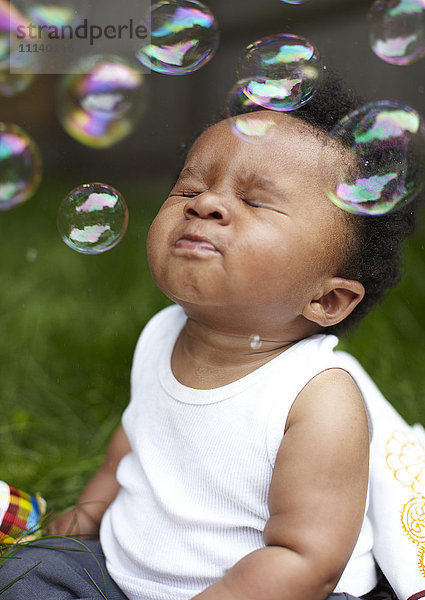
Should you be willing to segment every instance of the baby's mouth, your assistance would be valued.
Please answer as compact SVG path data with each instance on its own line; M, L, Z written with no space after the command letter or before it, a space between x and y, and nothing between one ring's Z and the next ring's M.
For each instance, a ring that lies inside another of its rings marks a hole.
M206 238L200 236L194 235L186 234L178 239L175 244L175 247L186 250L191 251L203 253L212 253L219 254L219 252L212 242L211 242Z

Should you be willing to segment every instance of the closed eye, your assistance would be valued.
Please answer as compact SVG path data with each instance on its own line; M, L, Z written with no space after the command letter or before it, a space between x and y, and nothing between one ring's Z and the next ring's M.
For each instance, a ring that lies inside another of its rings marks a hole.
M261 208L266 206L261 203L245 199L242 198L242 201L246 204L253 207L257 208Z
M183 197L188 198L193 198L199 195L202 192L191 192L183 191L179 194Z
M187 198L193 198L201 194L203 192L194 192L183 190L173 190L170 192L170 196L173 196Z
M274 205L259 201L255 201L244 199L246 198L241 198L242 201L249 206L256 208L261 208L271 210L281 214L286 214L285 211L279 208L275 205Z

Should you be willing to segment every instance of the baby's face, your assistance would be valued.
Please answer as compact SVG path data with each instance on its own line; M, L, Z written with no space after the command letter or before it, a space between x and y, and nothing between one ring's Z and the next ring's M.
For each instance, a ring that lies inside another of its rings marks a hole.
M151 226L148 238L148 257L152 274L157 284L167 296L184 307L187 313L199 319L222 314L222 325L236 333L250 334L273 329L278 323L290 325L297 321L304 304L320 294L325 279L337 275L347 227L343 213L328 200L325 193L323 167L319 162L323 145L323 135L317 135L304 123L287 114L264 112L256 113L257 118L272 119L279 125L276 134L264 144L253 145L240 140L232 132L227 121L219 122L201 135L191 149L178 180ZM332 156L333 161L341 160L336 152Z

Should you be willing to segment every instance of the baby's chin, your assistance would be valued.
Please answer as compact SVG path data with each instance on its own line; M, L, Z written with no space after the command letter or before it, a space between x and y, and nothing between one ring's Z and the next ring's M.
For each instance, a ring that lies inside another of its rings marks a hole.
M180 305L186 310L192 307L202 307L206 309L221 306L225 310L226 299L223 295L223 283L220 266L212 264L210 260L182 260L172 256L164 255L156 250L148 253L148 264L153 281L163 294L173 302Z

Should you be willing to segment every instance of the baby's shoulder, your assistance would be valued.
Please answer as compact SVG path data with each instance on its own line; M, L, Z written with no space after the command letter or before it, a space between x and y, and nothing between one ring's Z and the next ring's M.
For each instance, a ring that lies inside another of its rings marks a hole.
M362 393L350 373L339 367L333 367L324 370L315 375L302 389L295 400L288 416L287 429L296 422L306 422L315 427L323 427L329 434L333 429L350 428L355 424L366 432L368 428L368 421L366 409Z
M339 397L344 393L359 399L363 399L358 386L351 373L341 366L337 365L325 369L321 371L311 379L299 394L310 394L335 396Z

